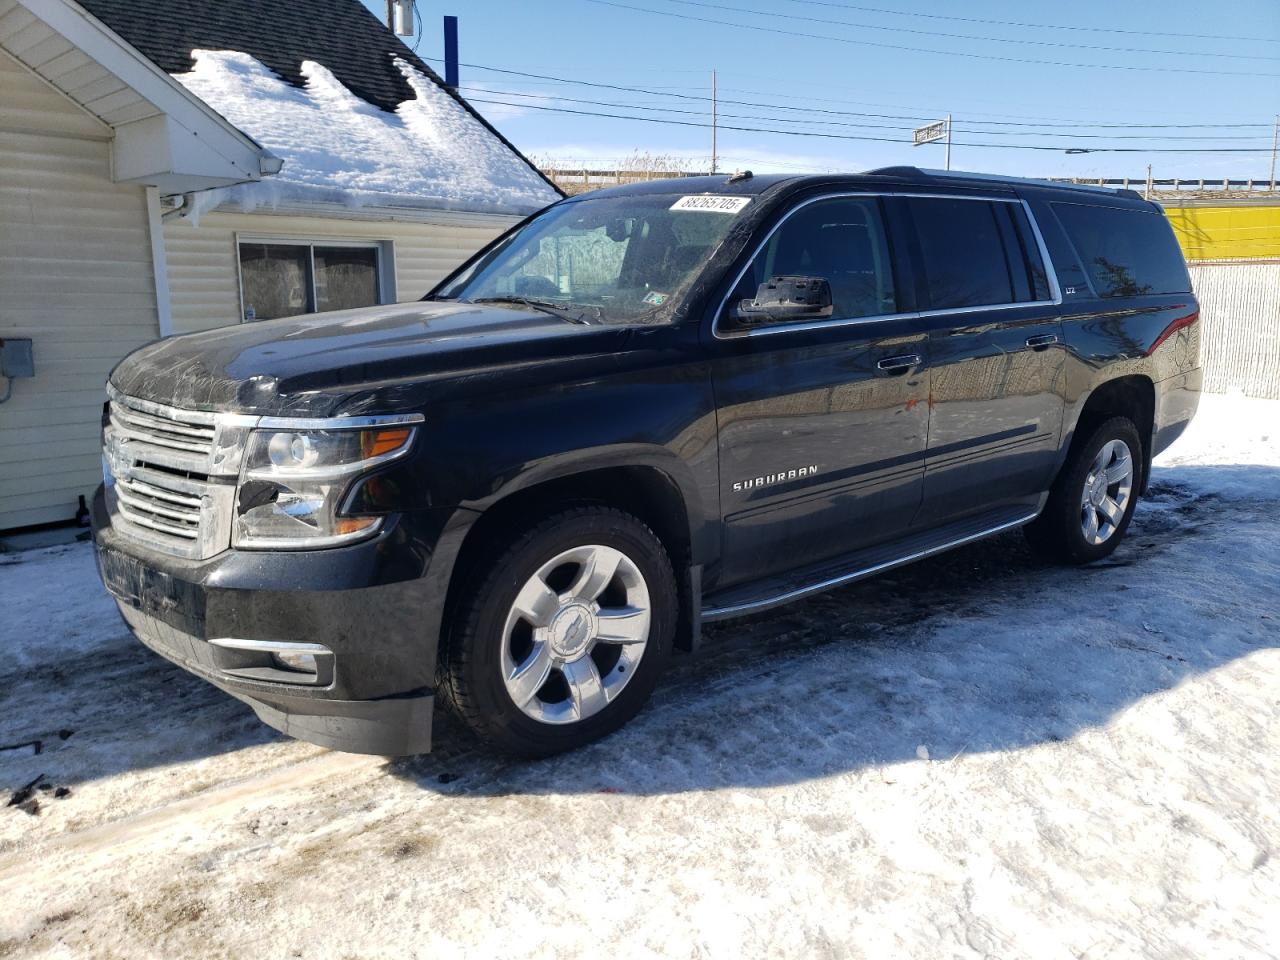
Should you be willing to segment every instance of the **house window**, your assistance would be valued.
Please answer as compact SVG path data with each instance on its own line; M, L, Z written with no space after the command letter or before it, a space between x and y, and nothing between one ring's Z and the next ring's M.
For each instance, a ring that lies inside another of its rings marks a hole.
M308 241L242 240L239 249L243 319L247 321L271 319L312 312L347 309L386 302L389 296L388 284L384 282L384 251L380 243L316 243Z

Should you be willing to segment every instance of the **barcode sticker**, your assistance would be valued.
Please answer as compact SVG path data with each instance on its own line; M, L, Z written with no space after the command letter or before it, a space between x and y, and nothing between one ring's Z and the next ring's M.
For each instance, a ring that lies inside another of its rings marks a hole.
M721 196L709 195L692 195L682 197L671 206L670 210L682 210L715 212L733 214L741 211L750 201L750 197Z

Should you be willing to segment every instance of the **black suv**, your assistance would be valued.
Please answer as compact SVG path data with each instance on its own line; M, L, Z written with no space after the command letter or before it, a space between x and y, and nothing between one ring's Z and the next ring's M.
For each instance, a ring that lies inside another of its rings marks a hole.
M1198 309L1176 241L1160 209L1135 193L893 167L858 176L689 178L605 190L557 203L506 233L418 302L275 320L162 340L132 354L111 373L103 428L105 477L92 511L100 575L143 643L253 706L264 721L294 736L346 750L402 755L429 750L433 703L439 694L490 744L523 755L547 755L613 731L640 710L673 650L697 647L701 623L758 611L1017 526L1047 556L1079 564L1107 556L1124 534L1153 460L1190 422L1200 390Z

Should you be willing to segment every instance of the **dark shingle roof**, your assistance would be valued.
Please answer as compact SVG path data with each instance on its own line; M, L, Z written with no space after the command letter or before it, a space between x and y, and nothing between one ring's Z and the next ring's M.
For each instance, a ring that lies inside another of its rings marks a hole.
M295 87L305 86L300 64L308 59L329 69L341 83L359 97L389 112L415 94L393 62L393 57L403 58L444 89L443 80L358 0L88 0L79 0L82 6L167 73L180 74L193 70L192 49L231 50L249 54ZM523 160L530 162L464 99L449 91L469 112Z

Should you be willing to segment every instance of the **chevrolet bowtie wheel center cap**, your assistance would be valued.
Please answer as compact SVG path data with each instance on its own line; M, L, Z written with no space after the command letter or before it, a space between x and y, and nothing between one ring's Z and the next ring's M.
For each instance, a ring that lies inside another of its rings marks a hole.
M1091 501L1094 506L1100 506L1106 498L1108 489L1107 479L1105 473L1094 476L1089 487L1089 496Z
M570 601L560 608L552 619L548 629L548 637L552 651L556 657L564 661L572 661L582 655L586 650L591 640L598 633L595 611L588 605L579 601Z

